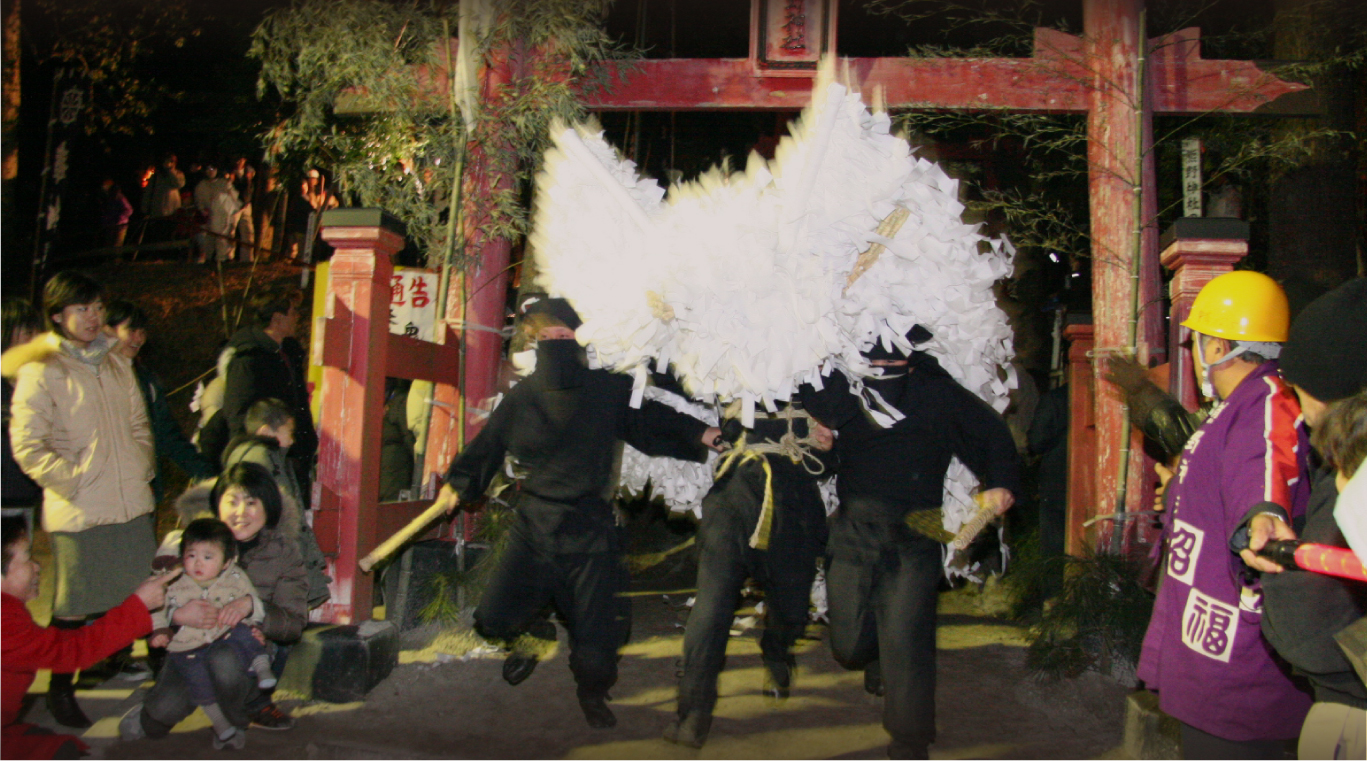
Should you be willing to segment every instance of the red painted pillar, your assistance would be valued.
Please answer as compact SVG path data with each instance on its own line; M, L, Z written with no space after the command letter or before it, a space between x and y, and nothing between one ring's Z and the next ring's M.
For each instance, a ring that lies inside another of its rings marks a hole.
M1087 530L1082 524L1096 513L1096 428L1092 402L1096 380L1092 369L1093 325L1068 325L1063 335L1070 343L1068 358L1068 373L1070 416L1069 421L1067 518L1065 538L1065 551L1070 555L1080 555L1088 544Z
M1135 190L1146 176L1152 177L1151 152L1146 163L1139 152L1151 124L1150 113L1137 119L1136 108L1147 103L1139 95L1139 59L1142 45L1146 44L1140 24L1141 0L1085 0L1084 9L1086 64L1092 76L1089 89L1088 156L1090 179L1094 338L1092 382L1097 391L1091 404L1096 426L1095 487L1091 505L1074 504L1088 515L1070 515L1070 526L1094 515L1141 509L1144 493L1142 434L1137 430L1131 431L1125 504L1118 504L1123 449L1123 406L1117 391L1098 379L1106 357L1129 345L1134 256L1144 254L1135 252ZM1152 273L1140 267L1140 300L1139 337L1141 359L1146 359L1158 318L1141 307L1157 293L1156 246L1140 247L1150 252ZM1112 547L1113 523L1105 520L1096 525L1094 547L1120 552L1121 547Z
M397 224L377 209L345 209L326 213L322 236L336 249L331 262L325 315L318 318L314 333L315 362L323 366L318 468L315 489L315 528L322 550L331 557L332 600L321 613L324 620L343 624L369 620L372 607L372 577L359 572L356 561L379 543L377 516L381 432L389 338L390 281L393 271L391 257L405 245Z
M1188 317L1192 302L1204 285L1219 275L1232 271L1234 265L1248 253L1248 224L1240 220L1228 219L1184 218L1178 220L1163 236L1162 264L1174 273L1169 288L1171 302L1170 343L1172 349L1169 391L1193 412L1198 406L1198 386L1191 354L1182 344L1190 337L1190 331L1179 324Z

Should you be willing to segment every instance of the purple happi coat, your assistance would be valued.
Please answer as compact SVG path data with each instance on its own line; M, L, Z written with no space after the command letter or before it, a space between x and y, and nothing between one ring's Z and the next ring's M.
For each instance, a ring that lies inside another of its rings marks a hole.
M1288 668L1261 634L1261 592L1258 584L1244 582L1244 563L1227 545L1249 509L1263 502L1277 503L1296 517L1304 513L1309 493L1308 442L1297 399L1278 374L1276 362L1266 362L1245 378L1188 441L1170 486L1164 533L1165 568L1139 663L1138 677L1158 693L1161 710L1198 729L1232 741L1289 739L1298 736L1312 699L1291 681Z

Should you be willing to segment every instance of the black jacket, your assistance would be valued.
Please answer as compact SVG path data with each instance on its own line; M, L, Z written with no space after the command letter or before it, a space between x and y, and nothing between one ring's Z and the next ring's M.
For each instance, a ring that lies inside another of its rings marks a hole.
M1311 681L1317 702L1336 702L1367 710L1367 690L1333 638L1335 634L1367 614L1367 584L1303 571L1291 570L1276 574L1263 574L1262 579L1263 601L1262 632L1280 655ZM1293 526L1304 541L1344 548L1347 544L1333 516L1338 494L1332 472L1321 468L1315 475L1303 526Z
M698 461L705 459L706 450L700 440L708 424L647 399L638 410L629 407L632 379L606 370L584 370L579 386L553 389L539 370L509 391L484 428L451 465L445 478L460 494L462 502L477 501L503 466L505 453L511 454L528 473L520 488L540 499L571 504L588 499L601 501L609 489L617 441L622 440L648 455Z
M982 490L1003 487L1020 497L1019 457L1007 425L992 408L958 384L931 357L920 355L894 392L884 397L907 417L885 429L868 416L842 373L833 373L819 392L807 384L799 389L803 405L811 415L839 432L836 448L841 470L837 485L842 511L852 520L884 523L900 521L908 511L941 507L944 479L952 457L957 456L979 478Z
M308 461L316 455L318 442L311 415L306 380L307 362L303 346L292 337L278 344L258 326L240 329L231 339L225 351L233 352L226 373L223 409L229 435L244 433L244 417L252 404L261 399L276 398L288 405L295 417L294 445L290 449L290 459Z

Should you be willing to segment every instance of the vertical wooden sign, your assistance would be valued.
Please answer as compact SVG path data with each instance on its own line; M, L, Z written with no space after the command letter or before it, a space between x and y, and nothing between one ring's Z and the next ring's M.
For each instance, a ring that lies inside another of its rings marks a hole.
M1183 217L1203 217L1202 197L1201 142L1200 138L1184 138L1181 143L1182 171L1182 181L1184 208Z
M835 4L830 0L752 0L752 56L757 73L772 76L809 76L816 68L822 54L834 50Z

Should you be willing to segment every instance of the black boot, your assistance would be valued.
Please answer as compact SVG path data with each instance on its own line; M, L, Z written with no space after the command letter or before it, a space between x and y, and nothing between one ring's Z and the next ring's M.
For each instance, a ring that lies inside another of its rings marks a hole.
M614 727L617 723L617 719L606 703L607 695L586 696L580 695L579 701L587 722L590 727L597 729L605 729Z
M51 675L46 700L48 710L56 721L64 726L79 729L89 728L93 723L84 713L76 700L73 673L61 674L55 673Z
M765 667L765 674L763 688L763 692L766 696L779 701L786 700L790 694L792 669L793 664L786 661L774 661L766 659L762 661Z
M875 660L866 665L864 672L864 689L868 694L880 697L884 696L885 691L881 674L880 662Z
M674 720L664 731L663 738L670 742L697 749L703 747L709 734L712 717L711 712L699 710L692 710L682 717Z
M539 660L534 656L513 652L508 655L502 667L502 676L508 684L515 686L526 680L534 672Z

